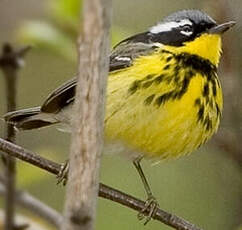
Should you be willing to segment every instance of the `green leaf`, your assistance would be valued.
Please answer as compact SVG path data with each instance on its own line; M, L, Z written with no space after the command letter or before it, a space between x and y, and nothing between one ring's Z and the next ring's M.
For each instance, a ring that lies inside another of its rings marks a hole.
M23 43L32 44L33 46L37 46L38 48L42 48L62 56L72 61L76 61L76 46L75 48L76 41L72 39L72 38L69 34L65 33L64 33L56 27L44 22L25 22L19 30L18 33L20 39Z
M77 25L79 24L80 18L80 14L81 10L82 2L81 0L51 0L50 3L51 15L56 19L57 23L66 26L70 27L69 26L73 27L77 29Z

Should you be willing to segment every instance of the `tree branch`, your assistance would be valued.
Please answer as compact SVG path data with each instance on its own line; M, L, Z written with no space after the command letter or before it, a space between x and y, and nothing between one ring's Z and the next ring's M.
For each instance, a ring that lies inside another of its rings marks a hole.
M58 212L37 199L28 193L24 191L17 190L16 193L16 203L20 205L20 206L32 211L34 213L56 227L59 230L62 222L62 215L58 213ZM2 195L6 196L6 188L5 184L6 182L3 177L0 176L0 195Z
M64 209L64 219L61 230L92 230L94 226L96 214L96 202L98 194L99 172L103 142L104 106L108 69L109 39L109 33L111 17L111 0L83 0L83 22L81 28L79 47L79 73L73 112L73 120L72 124L73 130L71 143L69 175L68 176L66 198Z
M0 150L4 151L13 157L15 157L31 164L47 171L53 174L58 175L61 169L61 165L52 161L46 159L24 148L0 138ZM143 210L145 206L145 202L138 199L101 183L99 185L99 196L103 198L108 199L123 205L139 212L139 211ZM157 210L153 218L175 229L180 230L203 230L199 228L185 220L177 216L160 209ZM147 214L149 211L147 209Z

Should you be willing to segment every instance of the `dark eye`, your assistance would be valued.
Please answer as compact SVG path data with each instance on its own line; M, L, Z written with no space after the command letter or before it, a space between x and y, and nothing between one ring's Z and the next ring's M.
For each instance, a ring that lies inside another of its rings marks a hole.
M182 26L180 33L186 36L190 36L193 32L193 29L191 25L186 25Z
M201 21L200 24L203 28L207 23L205 21Z
M185 25L182 27L182 31L187 32L191 32L192 31L192 27L189 25Z

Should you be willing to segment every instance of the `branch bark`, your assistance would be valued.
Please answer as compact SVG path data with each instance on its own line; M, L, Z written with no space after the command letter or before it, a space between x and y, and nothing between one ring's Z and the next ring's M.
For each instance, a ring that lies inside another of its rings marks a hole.
M58 175L61 169L61 165L52 161L46 159L37 154L30 151L24 148L0 138L0 149L13 157L15 157L31 164L47 171L53 174ZM117 190L101 183L99 185L99 196L103 198L108 199L123 205L139 212L145 208L145 202L138 199L134 197ZM155 214L154 214L153 218L175 229L180 230L203 230L199 228L180 217L160 209L157 209ZM147 214L148 212L151 210L147 210Z
M106 84L106 80L108 73L109 33L111 18L111 0L85 0L83 8L83 22L81 30L79 45L79 72L78 81L74 106L73 128L70 157L70 168L68 177L66 197L64 212L64 220L61 230L78 230L82 229L89 230L93 229L96 213L96 203L98 192L99 170L103 141L103 127Z

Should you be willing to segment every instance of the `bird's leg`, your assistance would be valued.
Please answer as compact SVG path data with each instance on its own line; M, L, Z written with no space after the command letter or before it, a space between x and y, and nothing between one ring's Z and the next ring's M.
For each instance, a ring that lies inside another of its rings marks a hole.
M139 174L143 184L148 197L145 203L145 207L139 212L138 217L141 221L145 216L145 215L147 216L146 220L144 224L146 225L151 219L154 215L156 211L159 206L158 202L157 202L155 197L153 195L150 187L142 169L140 162L142 158L140 157L133 160L133 163Z
M68 178L69 164L69 160L66 160L64 164L63 162L61 165L61 168L59 172L56 177L57 177L57 184L63 183L63 185L67 185L66 184Z

